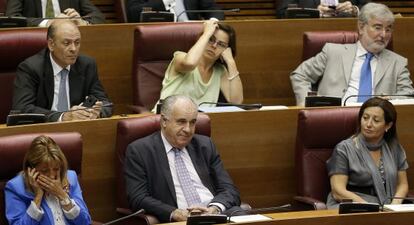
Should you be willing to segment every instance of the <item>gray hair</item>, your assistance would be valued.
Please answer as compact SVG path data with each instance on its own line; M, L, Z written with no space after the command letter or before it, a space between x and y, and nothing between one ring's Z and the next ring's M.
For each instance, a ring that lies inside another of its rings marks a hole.
M187 96L183 95L171 95L163 100L162 102L161 111L161 115L165 116L166 117L170 117L172 110L172 109L174 105L178 100L183 100L192 103L193 106L196 111L198 108L198 106L195 101L191 98Z
M392 23L394 23L395 18L392 12L386 5L378 3L374 3L370 2L363 6L360 11L358 18L358 21L363 24L368 24L368 20L375 18L388 21Z

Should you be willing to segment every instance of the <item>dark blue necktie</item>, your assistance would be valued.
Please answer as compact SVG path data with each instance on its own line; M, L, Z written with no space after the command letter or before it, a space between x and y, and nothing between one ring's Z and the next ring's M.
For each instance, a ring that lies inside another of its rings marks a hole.
M66 69L62 69L62 70L60 73L61 75L59 87L58 101L57 106L57 111L62 112L67 111L68 109L68 100L66 86L66 82L69 71Z
M364 102L368 99L371 97L365 95L372 95L372 75L370 63L372 58L374 55L373 54L368 52L361 68L360 82L359 85L358 102Z

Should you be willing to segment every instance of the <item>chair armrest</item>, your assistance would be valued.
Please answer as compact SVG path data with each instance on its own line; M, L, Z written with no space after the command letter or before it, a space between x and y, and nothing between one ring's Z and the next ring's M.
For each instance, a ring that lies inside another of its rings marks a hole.
M158 219L154 216L149 214L139 214L131 218L129 218L127 219L133 221L133 223L131 224L138 225L151 225L160 223ZM116 208L116 212L124 216L127 215L129 215L133 213L130 209L124 208Z
M294 200L303 206L304 205L310 207L314 210L322 210L327 209L326 205L325 203L318 200L310 197L300 196L296 196L295 195Z

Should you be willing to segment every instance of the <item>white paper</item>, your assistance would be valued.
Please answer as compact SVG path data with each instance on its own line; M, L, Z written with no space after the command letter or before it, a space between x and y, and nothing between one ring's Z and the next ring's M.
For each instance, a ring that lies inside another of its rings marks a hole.
M252 214L254 215L250 215L232 216L230 220L232 222L238 223L241 222L248 222L261 221L272 220L272 218L259 214Z
M414 211L414 204L386 204L388 205L384 205L384 210L387 211L394 211L401 212L410 211Z
M321 0L320 3L321 4L329 6L334 6L338 5L338 0Z
M288 109L288 108L287 106L279 105L275 105L273 106L263 106L259 109L262 110L275 110Z
M213 107L203 106L199 106L198 110L202 112L208 113L215 112L232 112L245 111L245 110L235 106L227 106Z

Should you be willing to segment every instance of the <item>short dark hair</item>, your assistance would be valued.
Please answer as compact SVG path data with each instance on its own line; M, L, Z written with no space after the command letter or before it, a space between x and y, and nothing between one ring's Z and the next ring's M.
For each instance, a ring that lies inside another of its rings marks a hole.
M360 122L366 108L373 107L379 107L383 110L385 123L388 124L391 122L393 123L391 127L384 135L384 139L388 142L392 140L397 138L396 124L397 120L397 114L395 108L392 103L385 99L377 97L373 97L375 98L371 98L364 103L361 107L359 111L358 119L358 133L362 132L361 131L361 122Z
M218 29L223 31L228 34L229 38L228 47L230 47L233 55L235 58L237 50L236 49L236 35L235 30L231 26L224 23L218 23Z

